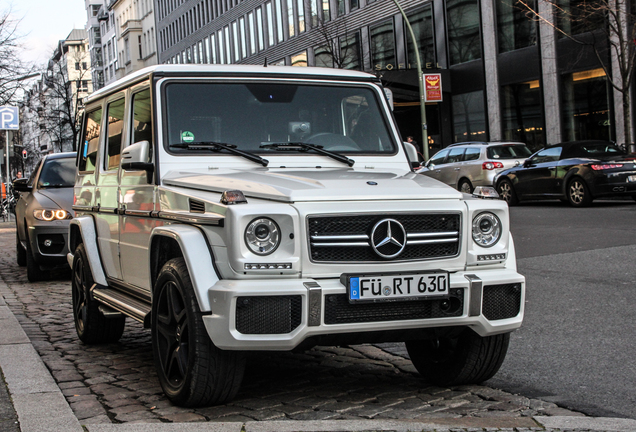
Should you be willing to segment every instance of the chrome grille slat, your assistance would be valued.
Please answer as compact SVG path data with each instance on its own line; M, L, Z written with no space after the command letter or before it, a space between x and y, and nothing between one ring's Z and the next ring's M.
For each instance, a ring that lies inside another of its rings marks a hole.
M315 262L375 262L421 260L456 257L459 253L460 243L461 213L422 213L420 214L383 214L308 216L307 221L311 259ZM370 235L376 223L389 217L402 224L406 233L406 246L398 256L392 259L379 256L372 248Z

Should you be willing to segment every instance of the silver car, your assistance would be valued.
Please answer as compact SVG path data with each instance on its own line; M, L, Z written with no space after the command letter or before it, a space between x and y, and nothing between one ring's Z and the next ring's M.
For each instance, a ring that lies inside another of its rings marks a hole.
M75 175L75 165L76 153L60 153L45 156L38 164L29 179L22 179L14 181L14 190L21 193L16 205L16 239L17 263L21 266L27 266L27 277L30 282L40 281L48 278L52 269L59 268L68 268L66 257L68 250L68 236L69 222L73 215L73 190Z
M521 165L532 154L525 144L518 142L466 142L453 144L439 151L420 168L417 172L441 181L465 193L471 193L476 186L493 186L493 180L498 173L506 169Z

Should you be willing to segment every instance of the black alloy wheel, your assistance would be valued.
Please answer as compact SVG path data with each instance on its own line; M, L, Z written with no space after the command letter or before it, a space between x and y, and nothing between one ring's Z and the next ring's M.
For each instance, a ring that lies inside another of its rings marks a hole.
M463 179L459 182L458 186L458 190L463 193L469 194L473 194L472 193L474 189L470 181L466 179Z
M183 258L176 258L169 261L163 266L155 286L151 317L151 327L153 355L160 383L165 394L174 404L186 407L205 406L224 403L234 398L240 387L245 366L245 357L243 353L218 349L211 341L204 324L187 267Z
M125 327L125 319L124 315L107 317L99 310L99 303L91 298L90 290L94 283L89 264L84 244L79 244L75 251L72 270L71 283L73 314L76 331L81 341L87 344L95 344L117 342L121 337Z

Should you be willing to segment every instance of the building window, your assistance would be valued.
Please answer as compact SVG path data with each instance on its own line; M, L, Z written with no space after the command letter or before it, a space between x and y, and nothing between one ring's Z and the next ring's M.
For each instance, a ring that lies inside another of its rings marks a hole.
M433 24L431 6L408 16L409 23L410 23L418 45L420 58L423 68L432 68L436 67ZM407 60L410 68L414 70L417 66L415 51L412 41L407 29L405 27L407 44Z
M360 39L360 34L357 32L350 35L340 38L340 53L341 63L340 67L346 69L352 69L361 70Z
M338 8L337 9L338 17L345 15L346 11L345 6L345 0L337 0L337 4Z
M517 6L517 0L501 0L496 2L498 35L499 53L507 52L526 47L536 45L537 40L536 29L536 24L532 19L527 16L527 12L521 9ZM529 0L529 6L535 8L535 1Z
M388 70L397 69L395 66L395 41L392 21L389 21L370 29L370 39L372 62L372 68L376 70Z
M359 8L359 0L349 0L350 11L354 10Z
M273 15L272 4L273 3L270 2L266 3L266 15L268 35L268 41L269 47L274 46L274 30Z
M509 141L518 141L526 143L533 150L537 150L545 146L545 142L543 133L544 127L544 118L542 110L541 89L539 79L527 82L502 86L501 98L502 104L502 119L503 139Z
M245 18L241 17L240 19L239 17L239 28L241 44L241 54L242 58L243 58L247 57L248 45L246 34Z
M331 20L330 4L330 0L322 0L322 17L324 22L327 22Z
M486 140L486 117L483 91L479 91L452 96L453 124L453 132L454 130L453 142L471 141L478 140Z
M249 11L247 21L249 32L250 48L250 52L251 54L255 54L257 50L255 31L254 13Z
M219 30L217 34L218 38L219 48L219 63L221 64L225 64L225 47L223 31Z
M75 62L75 70L79 71L80 69L80 64L79 62Z
M256 28L258 44L258 50L260 51L264 50L264 30L263 21L262 10L260 7L256 9L256 22L257 28Z
M563 98L562 107L565 141L596 139L605 140L613 140L613 134L611 127L612 114L608 104L610 95L607 80L602 68L564 75L562 79L562 92Z
M448 38L450 61L452 65L462 63L481 58L481 52L479 4L478 0L447 0L447 16Z
M232 62L231 50L230 31L229 26L225 26L223 30L224 32L224 37L225 49L226 55L225 53L226 63L231 64Z
M283 41L284 37L283 27L282 6L282 0L275 0L276 18L277 40L279 43Z
M605 16L610 10L606 7L601 7L598 3L587 0L558 0L554 3L559 6L553 8L556 18L558 28L568 35L574 35L595 30L604 27ZM566 36L559 32L561 38ZM625 2L621 6L625 8Z
M327 46L322 46L314 48L314 61L316 67L326 67L333 68L334 64L332 54Z
M291 66L297 66L306 67L307 65L307 52L306 50L291 56Z
M87 62L82 62L82 68L83 70L87 70L88 69L87 66Z
M299 33L301 33L305 32L306 28L305 21L305 15L304 0L297 0L298 18L298 29Z
M211 34L209 39L210 41L210 50L211 52L210 63L215 64L217 64L217 56L216 39L215 34Z
M138 49L139 55L138 59L142 59L143 58L142 43L142 37L140 34L138 37Z
M287 0L287 11L288 19L289 33L289 37L293 37L295 34L295 21L293 9L293 0Z
M240 59L240 49L238 33L237 21L235 21L231 23L232 29L232 33L234 44L234 59L237 63Z

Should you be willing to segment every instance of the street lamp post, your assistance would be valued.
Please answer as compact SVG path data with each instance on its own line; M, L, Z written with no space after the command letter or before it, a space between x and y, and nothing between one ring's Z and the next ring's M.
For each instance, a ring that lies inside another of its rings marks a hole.
M422 146L424 159L425 161L429 159L428 142L427 123L425 107L425 99L423 77L423 72L419 50L415 35L408 19L402 7L399 5L398 0L393 0L393 1L399 10L403 18L409 32L409 34L412 40L415 52L418 75L420 102L422 137Z

